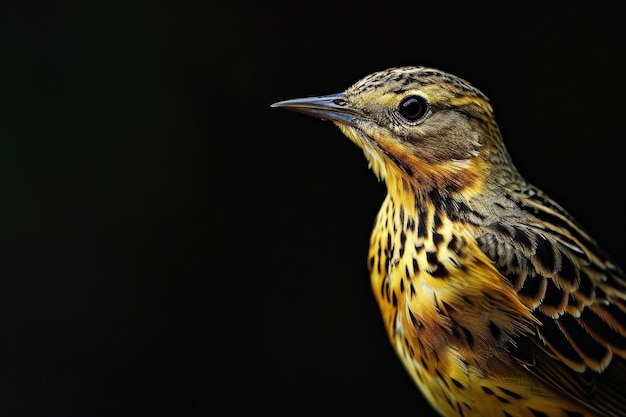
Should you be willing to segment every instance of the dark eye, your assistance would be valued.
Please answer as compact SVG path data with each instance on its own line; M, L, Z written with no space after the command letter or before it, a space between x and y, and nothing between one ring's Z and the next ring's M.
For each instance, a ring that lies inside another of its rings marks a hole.
M410 96L401 101L399 107L399 111L401 115L405 118L410 121L415 121L424 116L428 109L428 103L423 97L419 96Z

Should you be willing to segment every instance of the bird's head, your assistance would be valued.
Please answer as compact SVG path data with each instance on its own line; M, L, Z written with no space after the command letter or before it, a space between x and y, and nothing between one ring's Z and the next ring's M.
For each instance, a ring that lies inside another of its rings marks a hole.
M462 193L466 199L478 191L494 166L510 167L509 159L505 149L487 97L461 78L438 70L422 67L402 67L376 72L361 79L342 93L324 96L282 101L271 105L335 122L342 132L363 150L377 176L385 180L390 193L411 188L419 193L435 188L443 192Z

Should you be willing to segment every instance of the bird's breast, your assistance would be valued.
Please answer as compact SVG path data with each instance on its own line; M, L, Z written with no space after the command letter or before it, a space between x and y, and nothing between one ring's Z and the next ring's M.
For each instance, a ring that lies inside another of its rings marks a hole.
M532 318L527 308L520 301L510 283L497 271L492 262L478 247L476 239L481 226L470 219L480 219L480 213L470 213L472 208L459 202L410 199L398 202L388 195L379 211L371 237L368 264L371 276L371 285L392 344L401 343L418 362L441 359L442 352L449 351L454 358L449 359L450 363L464 362L489 372L499 372L487 369L497 362L492 359L504 355L507 343L512 343L515 336L532 331Z
M405 368L431 405L448 415L463 410L461 415L491 415L502 407L502 400L511 401L511 411L515 410L513 402L519 396L530 394L526 391L514 391L520 386L531 385L521 368L511 367L505 346L518 332L529 331L528 312L516 297L514 291L494 268L492 263L478 248L474 238L477 226L460 220L461 213L452 214L434 203L426 202L418 206L408 207L406 202L398 203L388 196L379 211L371 238L368 264L370 271L372 289L379 306L390 341Z
M398 203L388 196L379 211L371 237L368 262L371 275L371 284L392 342L396 340L422 340L420 349L425 355L437 351L442 345L446 345L454 330L449 315L449 310L462 295L450 280L462 270L466 236L459 232L449 217L436 208L434 204L414 205L410 206L404 202Z

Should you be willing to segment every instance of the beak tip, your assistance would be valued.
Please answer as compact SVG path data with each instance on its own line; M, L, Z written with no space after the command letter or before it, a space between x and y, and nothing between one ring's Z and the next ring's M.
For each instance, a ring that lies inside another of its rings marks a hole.
M298 101L296 100L284 100L276 102L275 102L270 105L270 108L279 108L290 107L287 105L291 102Z

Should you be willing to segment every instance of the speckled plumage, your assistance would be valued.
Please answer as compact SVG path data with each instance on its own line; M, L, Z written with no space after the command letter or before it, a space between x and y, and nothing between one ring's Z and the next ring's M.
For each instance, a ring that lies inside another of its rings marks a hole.
M374 224L368 259L372 288L391 342L403 364L431 405L443 416L626 416L626 275L564 209L520 176L508 155L487 97L467 82L451 74L425 67L402 67L370 74L340 94L279 102L273 105L333 121L349 139L362 149L375 174L386 183L388 193Z

